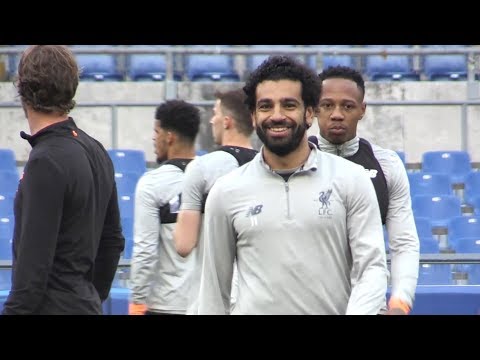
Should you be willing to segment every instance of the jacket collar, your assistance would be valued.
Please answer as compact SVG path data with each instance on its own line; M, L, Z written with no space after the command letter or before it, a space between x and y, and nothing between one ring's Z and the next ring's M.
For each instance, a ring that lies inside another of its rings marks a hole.
M331 143L320 135L317 136L318 140L318 143L320 150L343 157L348 157L354 155L359 149L359 137L357 136L350 140L340 145L336 145Z

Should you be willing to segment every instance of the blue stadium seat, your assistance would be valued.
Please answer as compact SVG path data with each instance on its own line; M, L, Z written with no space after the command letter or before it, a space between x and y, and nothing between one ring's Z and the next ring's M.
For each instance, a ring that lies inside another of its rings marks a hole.
M5 171L15 172L17 171L15 153L10 149L0 149L0 172Z
M128 315L128 306L129 302L130 290L126 288L112 288L110 294L110 300L109 298L110 306L110 315Z
M423 71L427 79L431 81L444 80L467 80L467 56L462 54L434 54L432 55L424 55L423 62ZM447 49L453 46L451 45L425 45L424 48L442 48ZM465 45L453 45L455 47L465 47Z
M473 206L474 200L476 196L480 195L480 172L476 171L471 171L465 178L465 184L464 182L465 188L464 192L465 202L468 204Z
M19 178L17 171L15 169L15 172L9 171L0 171L0 192L3 196L10 195L14 195L16 192L18 188Z
M433 227L448 227L451 218L462 215L461 210L461 204L459 199L455 195L443 196L415 195L417 196L412 197L412 207L415 217L422 217L430 219Z
M110 54L78 54L76 57L80 70L81 68L80 79L83 80L106 81L119 81L123 80L123 76L117 69L117 64L115 56Z
M480 240L480 217L476 216L459 216L451 219L448 228L449 239L451 240L464 237L478 237Z
M413 68L413 62L411 56L405 55L390 55L386 56L378 55L367 55L365 58L365 72L371 81L416 81L420 80L420 76ZM367 47L391 49L392 48L407 48L412 46L410 45L368 45Z
M480 237L462 237L457 239L454 246L454 250L458 253L473 253L480 254Z
M134 214L134 205L135 199L133 194L118 194L118 201L119 205L120 215L123 218L132 218L133 220Z
M121 220L122 228L122 232L125 238L125 246L123 256L124 259L131 259L132 255L133 246L134 234L134 222L133 218L129 217L122 217Z
M430 219L425 217L415 217L414 219L418 236L424 238L428 238L432 236L432 225Z
M357 68L353 56L349 55L324 55L322 59L322 65L323 65L322 69L317 69L316 58L315 56L310 56L307 61L307 64L312 68L320 71L329 67L334 66L345 66L353 68ZM330 48L349 48L352 46L348 45L313 45L310 47L318 48L320 52L321 49Z
M0 218L5 217L13 217L14 211L14 194L1 194L0 192Z
M118 194L134 196L135 192L136 185L141 176L141 174L133 172L115 172L115 179L117 186L117 190Z
M11 269L0 269L0 291L7 291L11 289L11 279L12 273Z
M4 304L9 294L10 290L4 290L0 291L0 311L4 310L3 309Z
M166 78L166 55L148 54L136 54L130 56L128 59L128 74L131 80L136 81L164 81ZM181 80L181 75L177 73L174 73L174 80L179 81Z
M226 54L193 54L185 56L185 71L189 80L194 81L239 81L240 77L234 68L233 56Z
M407 174L409 180L410 188L410 192L411 196L420 195L429 195L433 196L448 195L453 195L453 191L450 180L449 176L443 174L435 173L413 172Z
M14 222L13 218L6 217L2 217L0 220L0 260L12 260L12 243L14 228Z
M470 155L465 151L427 151L422 156L422 171L426 173L442 173L448 175L450 178L451 183L464 183L467 176L472 171Z
M439 253L440 251L439 242L436 240L431 236L429 237L421 237L419 238L420 248L420 253L423 254L432 254Z
M140 150L126 149L109 149L108 152L111 158L115 168L115 172L133 172L141 175L146 172L146 160L144 151Z
M425 264L420 264L418 281L418 285L451 285L453 281L452 280L452 276L449 264L427 264L423 263Z

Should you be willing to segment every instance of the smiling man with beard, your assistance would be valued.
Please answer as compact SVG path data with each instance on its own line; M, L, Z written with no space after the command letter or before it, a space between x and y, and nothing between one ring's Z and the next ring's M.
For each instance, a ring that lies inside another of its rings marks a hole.
M233 265L236 259L238 271L238 287L237 302L231 314L377 314L382 306L387 288L387 271L380 214L373 185L362 167L339 157L320 151L307 140L306 129L312 125L314 110L318 106L320 86L318 77L311 69L289 57L273 56L260 65L251 75L244 88L246 99L257 134L264 144L259 154L249 163L220 178L211 189L207 200L204 221L204 251L199 300L199 314L230 314L230 294Z

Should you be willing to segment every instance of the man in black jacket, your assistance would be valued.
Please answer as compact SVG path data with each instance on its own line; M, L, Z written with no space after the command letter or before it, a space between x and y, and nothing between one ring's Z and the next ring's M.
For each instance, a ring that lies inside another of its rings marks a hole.
M13 251L12 288L3 308L3 314L102 314L101 304L108 296L125 241L122 234L113 165L104 147L97 141L78 128L69 113L75 106L74 98L79 80L79 71L74 56L67 47L56 45L36 45L28 48L23 54L19 64L17 88L30 129L31 135L21 132L21 137L31 143L32 149L17 191L14 208L15 220Z

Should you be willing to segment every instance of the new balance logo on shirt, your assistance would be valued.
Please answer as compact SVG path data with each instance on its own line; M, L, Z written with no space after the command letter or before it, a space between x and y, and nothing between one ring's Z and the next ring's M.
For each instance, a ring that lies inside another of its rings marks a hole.
M251 226L255 226L258 224L257 221L257 215L259 215L262 211L263 205L257 205L249 208L247 211L246 217L248 217L250 218Z

